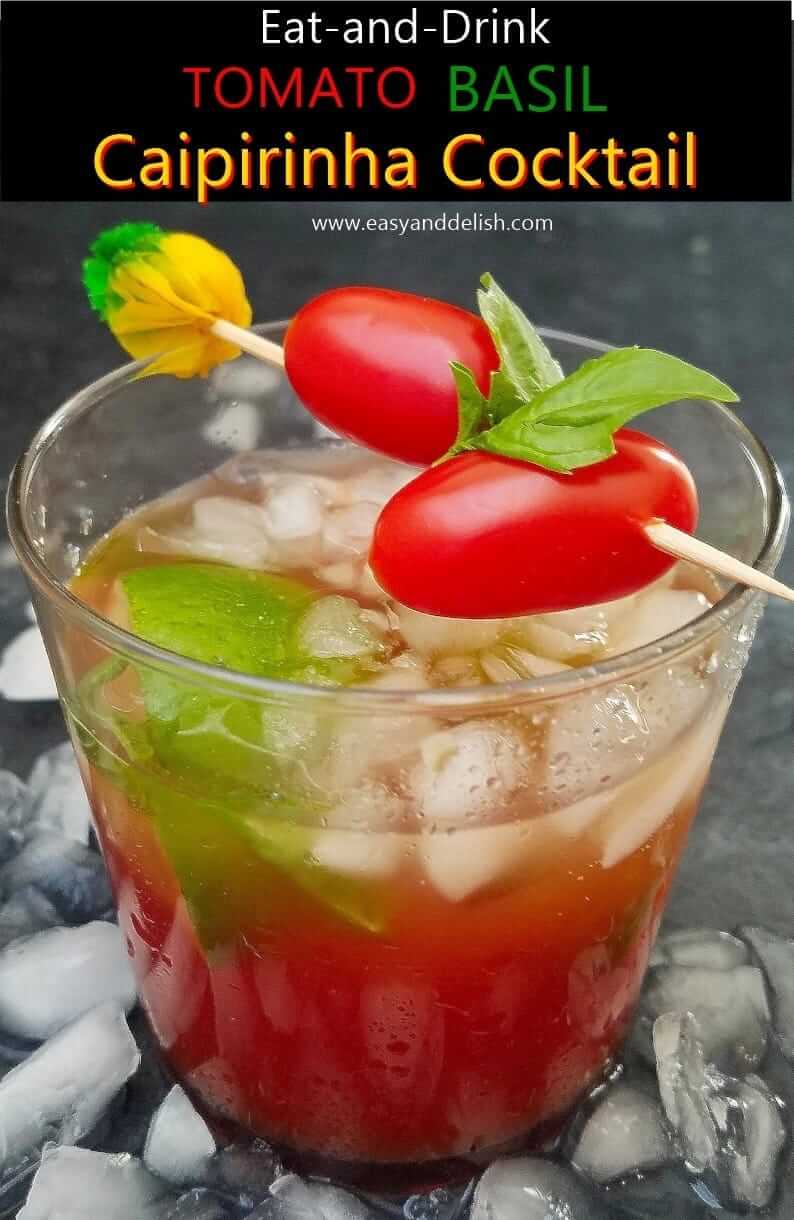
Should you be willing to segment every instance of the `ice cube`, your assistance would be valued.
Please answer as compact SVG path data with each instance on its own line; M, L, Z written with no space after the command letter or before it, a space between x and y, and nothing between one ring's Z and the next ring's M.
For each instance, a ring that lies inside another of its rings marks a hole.
M710 607L710 603L703 593L687 590L655 589L639 595L631 612L616 625L608 650L610 655L626 652L653 643L678 630L699 617Z
M28 781L32 799L32 816L37 822L81 843L87 843L91 824L91 812L74 750L70 742L66 742L39 755L33 767Z
M724 700L705 713L712 687L691 665L680 663L674 667L639 675L630 683L622 683L590 695L584 693L554 712L549 725L547 752L549 760L549 786L553 790L563 786L574 795L587 795L609 784L615 784L636 774L640 767L661 756L679 740L685 742L685 729L691 726L692 740L703 737L711 754L728 704Z
M266 561L270 552L266 529L266 520L262 509L257 505L235 498L220 496L199 498L192 506L193 523L198 537L223 544L233 540L234 544L260 556L260 562Z
M174 1085L153 1116L148 1132L143 1154L144 1163L154 1173L176 1185L196 1184L203 1181L208 1171L209 1161L216 1150L216 1143L207 1125L196 1111L187 1095L180 1086Z
M486 1170L475 1189L470 1220L607 1220L608 1208L568 1167L534 1157L497 1160Z
M474 652L489 648L497 641L504 626L503 620L475 620L447 618L425 614L399 604L395 604L400 630L408 646L425 655L456 655Z
M420 715L413 711L391 713L373 710L369 715L341 715L335 727L330 745L323 761L323 772L315 778L321 787L335 794L344 794L345 805L352 799L358 804L356 791L368 777L377 781L400 774L404 766L414 758L421 742L437 728L438 722L428 715ZM365 689L383 691L417 691L427 689L429 685L423 671L391 665L374 678L361 684Z
M502 645L493 650L481 653L479 659L480 666L488 679L494 683L511 682L533 678L543 678L563 671L569 668L565 663L540 656L525 649L511 645Z
M620 1083L613 1087L586 1122L572 1157L573 1165L597 1182L604 1183L629 1174L657 1167L675 1158L675 1151L659 1105L654 1099L628 1084Z
M11 896L0 908L0 950L12 941L59 925L62 921L59 913L47 897L33 885L26 885L14 890Z
M35 885L53 904L66 924L78 924L106 916L112 909L112 897L102 857L85 846L54 832L47 831L37 835L29 841L18 855L0 869L0 895L8 895L21 886Z
M61 1031L0 1081L0 1172L12 1170L52 1138L63 1144L74 1144L92 1130L112 1099L139 1066L140 1053L129 1031L122 1010L117 1006L109 1004L92 1010Z
M331 594L314 602L302 616L298 628L300 646L308 655L320 658L357 657L375 656L384 649L383 634L353 599Z
M46 1149L25 1204L17 1220L167 1220L173 1199L166 1184L149 1173L139 1160L127 1154L110 1155L105 1153L69 1147L54 1147Z
M741 934L749 944L764 967L771 991L775 1030L778 1042L783 1053L790 1062L794 1062L794 941L759 927L748 927L740 929Z
M690 1013L671 1013L657 1018L653 1032L659 1088L667 1116L676 1131L690 1168L700 1172L708 1169L715 1175L721 1193L741 1204L764 1208L775 1190L776 1167L785 1139L785 1130L777 1103L764 1082L752 1074L741 1080L725 1076L706 1065L698 1019Z
M727 1185L736 1202L763 1209L770 1201L776 1187L776 1169L786 1135L778 1104L765 1083L756 1075L748 1075L745 1079L727 1082L720 1093L711 1098L710 1107L718 1124L723 1146L723 1157L719 1176Z
M368 551L379 509L377 505L363 502L332 508L326 515L323 527L323 549L325 562L364 557Z
M363 501L375 504L380 508L405 485L413 480L421 472L420 468L383 462L374 464L365 470L348 479L346 490L351 503Z
M245 1207L254 1207L268 1195L271 1184L283 1172L280 1160L271 1148L262 1140L254 1139L246 1143L231 1144L219 1150L213 1158L208 1169L208 1178L211 1185L220 1192L231 1195Z
M711 969L703 967L661 966L652 971L644 988L640 1003L641 1020L651 1023L663 1013L688 1011L697 1017L698 1037L707 1062L715 1064L727 1071L746 1071L758 1065L765 1051L769 1016L769 1009L762 973L755 967L744 965L726 969Z
M403 834L373 829L369 830L330 829L317 831L312 843L311 856L321 867L352 877L382 879L397 873L408 850L410 840ZM395 809L402 810L402 803L395 797Z
M476 818L498 820L516 794L529 778L530 762L527 743L513 725L485 720L472 720L436 733L424 739L421 746L422 759L412 773L411 784L421 816L429 823L472 820Z
M602 836L602 867L612 868L642 846L674 813L683 801L694 801L705 781L724 718L723 704L696 729L690 732L680 745L657 762L645 767L614 791L614 807L600 829Z
M546 615L511 620L503 632L507 641L516 640L538 656L565 664L581 664L594 661L604 654L606 642L606 623L600 629L576 635L571 627L561 625L559 615Z
M241 539L231 535L226 538L210 537L199 532L195 525L185 526L174 526L166 530L156 530L150 526L144 526L138 532L137 543L141 552L165 555L178 555L194 559L214 561L250 569L266 567L271 561L271 548L264 533L259 537L248 536Z
M260 434L263 417L259 408L252 402L242 400L222 405L215 414L202 428L202 434L209 442L237 452L244 452L254 449Z
M369 1210L362 1201L340 1188L318 1181L305 1181L294 1174L288 1174L277 1178L270 1188L271 1198L262 1206L261 1215L271 1217L275 1220L370 1220ZM251 1220L259 1220L260 1208L251 1215Z
M25 629L10 642L0 656L0 695L10 701L57 700L57 690L51 667L38 626L34 625Z
M548 815L541 820L543 828L556 834L560 834L567 838L575 838L592 830L615 802L620 790L594 794Z
M320 580L326 584L341 589L352 590L356 588L359 580L360 565L356 563L347 561L341 561L320 568L317 574Z
M665 964L723 970L746 964L749 959L748 947L739 939L725 932L710 928L688 928L663 933L658 939L655 949L654 965Z
M30 816L30 794L25 784L10 771L0 770L0 866L12 857L21 847L24 841Z
M454 1190L446 1188L435 1188L427 1193L410 1196L405 1202L402 1209L404 1220L457 1220L463 1213L473 1189L473 1183L469 1183L463 1190Z
M714 1086L708 1074L696 1018L688 1012L669 1012L658 1017L653 1026L653 1041L657 1066L657 1077L661 1099L667 1118L679 1135L687 1160L693 1169L700 1172L716 1164L719 1148L719 1134L708 1104L708 1095Z
M233 1212L220 1197L204 1188L196 1188L183 1194L171 1208L167 1211L165 1220L230 1220L238 1215L237 1209Z
M17 1036L43 1041L91 1009L105 1002L115 1002L127 1012L135 1005L135 983L121 930L116 925L104 922L92 922L76 928L55 927L13 942L0 951L0 1027Z
M279 386L282 374L277 370L252 357L243 355L218 365L210 375L209 382L213 394L224 400L242 401L248 403L255 403L270 396ZM252 449L253 444L246 447Z
M419 837L419 855L425 874L437 890L450 902L457 902L516 870L535 844L531 824L517 822L502 825L468 829L463 827L449 831L439 830L422 833Z
M311 538L319 534L325 522L326 509L331 497L323 481L297 475L286 476L268 488L262 510L267 531L271 539L280 543L286 543Z

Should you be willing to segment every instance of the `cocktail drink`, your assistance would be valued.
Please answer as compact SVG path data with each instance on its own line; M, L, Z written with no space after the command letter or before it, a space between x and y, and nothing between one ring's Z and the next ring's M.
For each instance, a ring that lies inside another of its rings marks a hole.
M372 530L381 505L416 471L315 430L281 377L245 358L199 382L158 376L141 382L124 369L76 396L41 433L15 473L10 516L85 777L145 1010L168 1064L202 1109L227 1130L239 1125L292 1152L299 1163L362 1180L435 1180L498 1149L544 1138L602 1075L626 1031L678 861L759 613L758 594L723 587L683 563L635 594L604 605L511 619L451 620L409 611L378 588L366 564ZM774 468L754 438L723 408L709 403L666 411L653 428L685 454L701 491L701 535L750 561L774 567L785 533L785 507ZM599 347L557 334L549 339L564 366Z

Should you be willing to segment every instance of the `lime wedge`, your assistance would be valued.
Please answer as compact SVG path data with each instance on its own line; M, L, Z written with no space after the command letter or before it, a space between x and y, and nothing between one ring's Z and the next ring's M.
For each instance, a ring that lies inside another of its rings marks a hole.
M309 858L310 826L322 814L321 794L305 785L305 761L324 749L328 713L295 706L288 698L252 699L180 677L178 671L136 665L139 715L121 715L106 696L120 679L117 662L105 663L82 678L77 715L83 726L95 726L93 760L151 816L182 887L205 947L218 947L249 916L261 924L272 887L261 874L262 866L273 868L305 894L350 924L371 932L383 930L382 901L373 888L321 869ZM337 598L328 598L303 583L272 574L213 564L175 563L129 570L118 579L113 606L113 619L147 641L194 660L261 677L326 685L345 685L370 675L383 649L382 640L366 637L366 625L354 621L348 630ZM339 639L340 655L330 655L329 642ZM235 900L230 900L230 877L234 878Z

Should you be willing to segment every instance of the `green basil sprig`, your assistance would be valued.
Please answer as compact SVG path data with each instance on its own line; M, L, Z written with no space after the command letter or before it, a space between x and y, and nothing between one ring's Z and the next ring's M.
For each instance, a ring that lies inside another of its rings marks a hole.
M718 378L675 357L650 349L635 347L617 349L584 363L566 378L535 328L488 274L478 295L480 311L491 333L501 361L500 369L492 375L488 397L482 394L470 370L459 364L452 364L459 400L459 431L448 457L466 450L481 450L532 463L563 474L607 459L615 453L614 433L631 419L648 410L677 400L708 399L731 403L739 400L735 392Z

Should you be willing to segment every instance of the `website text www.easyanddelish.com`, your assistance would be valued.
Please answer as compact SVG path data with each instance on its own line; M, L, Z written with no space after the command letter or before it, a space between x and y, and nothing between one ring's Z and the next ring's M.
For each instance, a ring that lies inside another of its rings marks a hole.
M424 232L455 232L482 233L503 232L526 233L553 233L553 220L548 217L506 217L496 213L477 213L462 215L458 212L443 212L435 216L408 217L404 216L325 216L312 218L312 226L315 232L337 232L363 233L382 232L395 233L401 237Z

